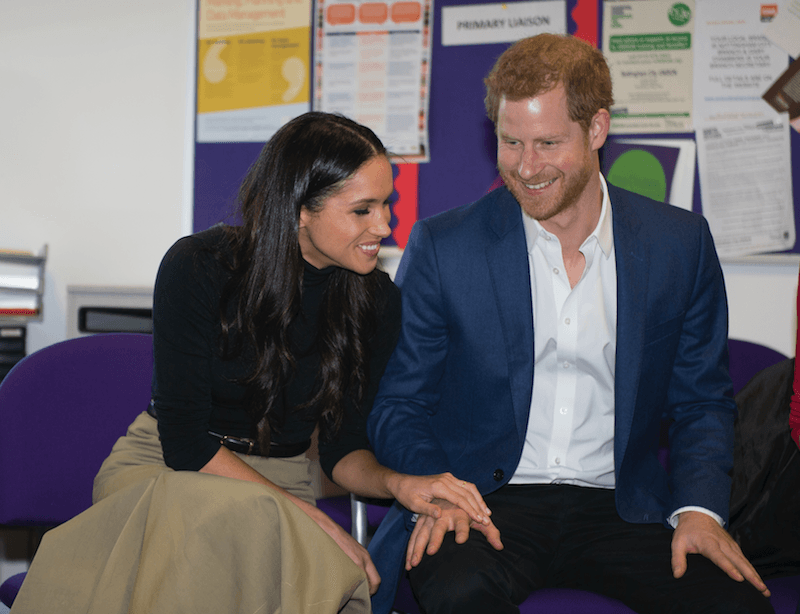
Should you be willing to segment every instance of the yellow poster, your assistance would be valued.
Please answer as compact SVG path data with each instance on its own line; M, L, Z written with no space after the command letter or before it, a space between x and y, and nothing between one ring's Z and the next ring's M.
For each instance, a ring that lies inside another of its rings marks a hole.
M197 142L265 142L286 121L309 110L310 88L310 0L199 0L199 17L197 59Z

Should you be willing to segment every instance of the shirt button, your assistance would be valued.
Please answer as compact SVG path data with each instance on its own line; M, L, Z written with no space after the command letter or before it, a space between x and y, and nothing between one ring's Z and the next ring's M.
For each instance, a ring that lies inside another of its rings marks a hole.
M501 469L496 469L493 473L493 479L498 482L502 481L504 477L504 471Z
M560 273L559 269L554 267L553 270L554 274L558 275Z
M562 366L563 366L564 369L566 369L570 367L570 363L565 361Z
M560 458L558 457L557 456L554 460L556 465L560 465Z
M566 325L569 325L571 321L570 318L566 318L564 321Z
M568 408L566 407L561 407L560 410L559 410L562 415L566 415L568 412Z

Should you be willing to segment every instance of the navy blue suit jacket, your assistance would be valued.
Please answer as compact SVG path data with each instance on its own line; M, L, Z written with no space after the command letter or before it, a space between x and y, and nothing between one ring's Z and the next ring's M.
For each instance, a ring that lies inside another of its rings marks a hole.
M410 475L446 472L475 483L484 495L508 483L520 459L528 423L534 371L531 287L521 208L504 186L471 204L416 223L395 280L402 290L402 331L368 420L368 432L380 463ZM717 512L727 523L735 409L727 362L727 307L722 273L707 224L701 216L610 186L618 293L614 450L616 505L621 518L634 523L663 522L671 511L694 504ZM392 597L411 526L408 515L396 510L387 517L369 548L384 580L375 604L378 613ZM661 419L671 418L669 475L657 459Z

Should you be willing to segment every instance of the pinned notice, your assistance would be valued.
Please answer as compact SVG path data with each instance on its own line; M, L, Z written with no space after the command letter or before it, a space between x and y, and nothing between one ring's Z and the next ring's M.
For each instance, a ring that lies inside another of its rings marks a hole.
M549 1L521 2L442 7L442 46L486 44L512 42L542 33L566 33L566 2L562 0Z

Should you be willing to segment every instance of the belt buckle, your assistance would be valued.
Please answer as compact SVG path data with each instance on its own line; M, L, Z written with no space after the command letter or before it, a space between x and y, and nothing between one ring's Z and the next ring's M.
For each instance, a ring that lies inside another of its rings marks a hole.
M238 446L247 446L247 451L242 453L246 455L250 455L255 447L255 443L253 439L242 438L226 435L221 438L221 442L225 447L229 447L225 444L230 443L235 444Z

